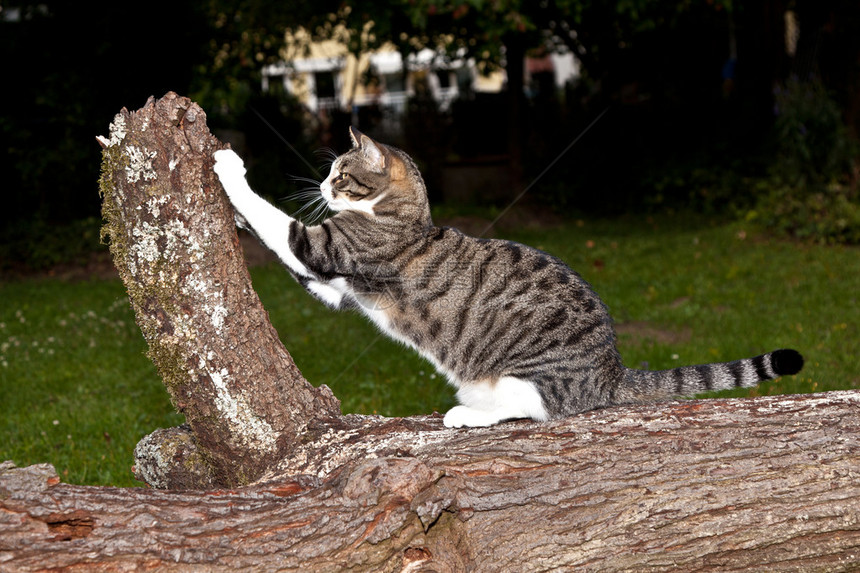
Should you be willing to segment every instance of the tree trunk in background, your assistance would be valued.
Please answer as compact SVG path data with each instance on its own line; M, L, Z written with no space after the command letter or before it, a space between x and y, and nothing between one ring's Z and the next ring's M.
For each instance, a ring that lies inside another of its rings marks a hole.
M788 59L785 50L785 31L784 16L786 8L786 0L765 0L753 4L738 13L737 19L738 27L738 54L737 75L738 87L742 93L742 99L750 104L753 112L751 119L761 126L756 133L765 133L772 124L773 120L774 90L776 83L784 80L787 72Z
M110 244L152 355L177 406L184 411L190 426L157 431L141 442L136 453L140 476L169 491L63 485L48 464L19 469L9 462L0 464L0 571L82 570L91 571L491 571L857 571L860 567L860 391L747 399L688 401L600 410L549 423L511 422L484 429L445 429L439 415L405 419L336 414L337 401L325 390L314 390L301 378L269 324L245 272L228 205L211 173L211 153L221 146L207 132L202 111L186 99L170 94L137 112L118 114L106 144L103 188ZM211 488L253 482L244 488Z
M235 486L252 482L289 451L308 422L318 416L339 416L339 404L327 388L314 389L301 375L277 335L251 284L237 236L231 208L212 170L214 151L225 147L208 132L205 112L189 100L171 93L159 100L151 98L141 110L131 113L123 109L115 118L108 138L99 138L104 148L100 186L103 197L104 233L109 238L112 256L128 292L137 321L149 346L149 353L177 409L185 415L192 433L159 432L143 440L137 447L137 475L159 487ZM164 476L161 456L172 459L173 473Z
M524 179L524 149L526 142L524 123L525 104L524 87L525 61L526 51L524 41L521 35L509 34L505 40L505 54L506 62L505 69L507 81L506 85L507 97L506 109L508 113L506 117L508 152L510 158L509 173L509 188L508 196L516 197L525 188Z
M309 427L307 438L283 464L294 469L245 489L200 492L86 487L60 484L52 467L0 468L0 571L29 571L64 567L90 571L146 570L205 571L568 571L857 571L860 566L860 391L801 396L674 402L659 405L606 409L551 423L512 422L485 429L464 430L444 429L439 416L396 419L352 415Z

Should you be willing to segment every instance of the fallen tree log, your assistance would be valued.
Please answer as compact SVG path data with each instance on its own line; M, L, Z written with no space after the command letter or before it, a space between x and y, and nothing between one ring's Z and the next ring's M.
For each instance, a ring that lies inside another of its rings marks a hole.
M856 571L860 566L860 392L835 392L826 394L677 402L651 406L603 410L552 423L513 422L486 429L458 430L443 428L440 416L394 419L346 415L335 424L312 428L314 438L299 448L289 462L297 469L238 490L172 491L87 487L59 484L52 467L0 468L0 567L23 572L57 567L107 571L126 570L475 571L735 571Z
M0 467L0 571L72 570L529 571L632 571L648 568L658 571L850 571L860 569L860 392L679 402L601 410L550 423L511 422L484 429L445 429L438 415L399 419L339 414L336 400L326 388L314 389L303 379L276 337L250 285L226 200L211 172L211 152L223 146L208 133L203 112L187 99L170 94L136 112L119 114L107 139L102 187L112 251L155 362L175 405L186 414L188 426L157 431L143 439L136 450L136 475L159 489L116 489L61 484L51 466Z

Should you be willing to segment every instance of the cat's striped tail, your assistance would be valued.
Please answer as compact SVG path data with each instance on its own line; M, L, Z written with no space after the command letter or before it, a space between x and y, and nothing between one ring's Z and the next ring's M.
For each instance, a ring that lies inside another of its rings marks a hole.
M800 353L791 349L781 349L755 357L729 362L680 367L661 371L651 371L627 369L625 373L625 387L621 388L619 394L623 401L638 402L646 402L673 397L691 396L700 393L734 388L755 386L763 381L786 375L796 374L803 368L804 360Z

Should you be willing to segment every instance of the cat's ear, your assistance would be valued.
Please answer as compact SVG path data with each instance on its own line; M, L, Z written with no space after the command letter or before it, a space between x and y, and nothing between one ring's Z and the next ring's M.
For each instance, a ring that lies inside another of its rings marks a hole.
M361 138L363 134L353 127L351 125L349 128L349 132L353 147L356 148L360 147L361 143Z
M349 129L354 149L356 148L360 150L362 154L368 162L372 170L382 173L386 167L386 158L381 148L372 139L357 130L351 126Z

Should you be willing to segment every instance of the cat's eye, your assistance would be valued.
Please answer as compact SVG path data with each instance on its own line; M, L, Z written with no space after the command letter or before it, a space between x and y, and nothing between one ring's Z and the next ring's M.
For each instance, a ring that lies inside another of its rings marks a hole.
M347 173L339 173L337 177L334 179L334 183L339 183L345 181L349 178L349 174Z

